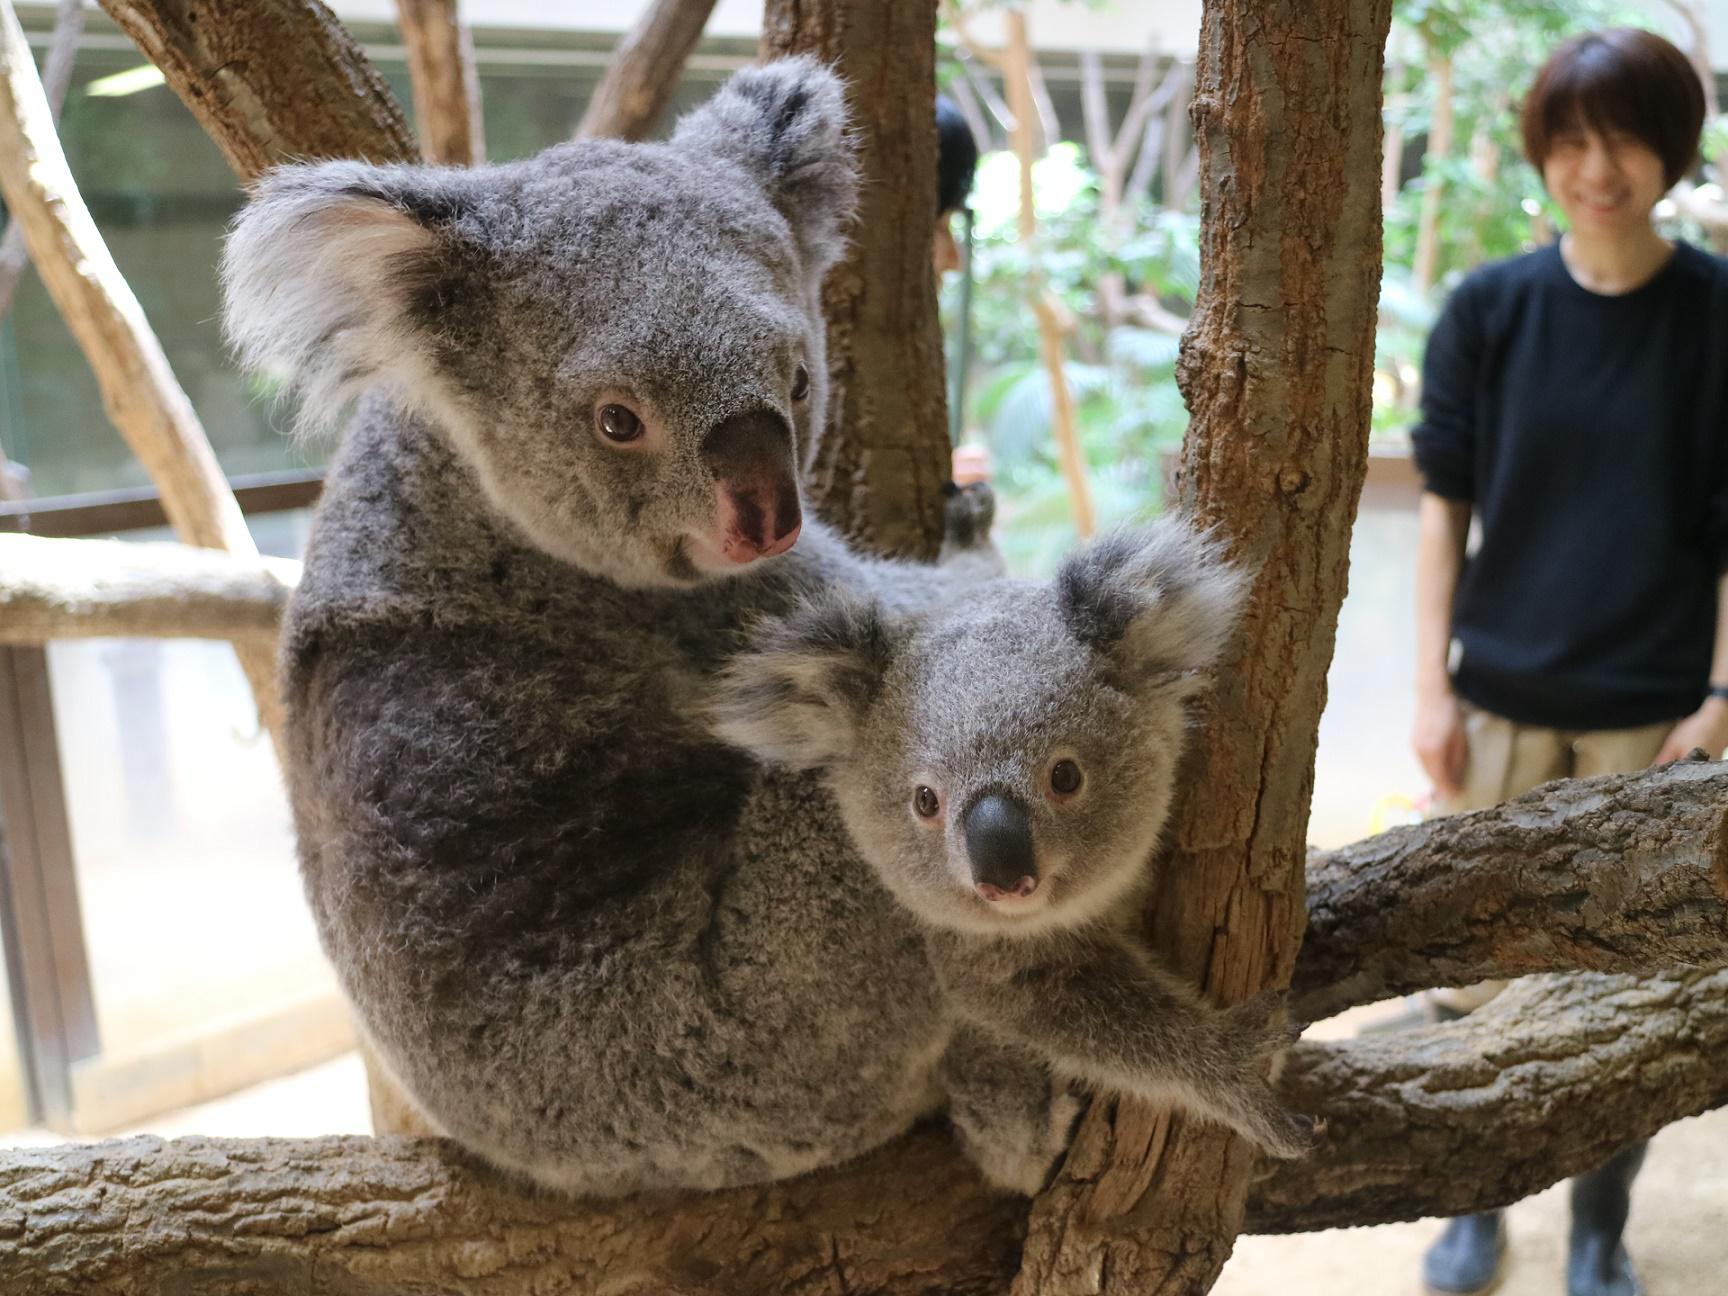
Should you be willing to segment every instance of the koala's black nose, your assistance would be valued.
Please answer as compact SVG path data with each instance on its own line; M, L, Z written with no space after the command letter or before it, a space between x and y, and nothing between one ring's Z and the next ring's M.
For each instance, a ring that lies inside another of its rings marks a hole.
M794 544L802 523L791 430L783 418L772 411L758 410L732 416L715 425L704 437L701 455L714 476L718 501L717 542L733 561L743 562L783 552Z
M1029 814L1021 801L1002 793L990 793L977 800L965 813L962 824L973 881L980 895L992 902L1008 895L1027 896L1035 890L1038 882Z

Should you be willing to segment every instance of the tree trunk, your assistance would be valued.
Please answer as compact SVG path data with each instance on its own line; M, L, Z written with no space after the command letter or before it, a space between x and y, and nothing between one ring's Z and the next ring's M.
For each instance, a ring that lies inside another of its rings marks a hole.
M850 254L829 275L824 292L831 383L825 435L816 449L809 483L818 509L857 544L884 553L933 559L941 544L943 487L950 475L943 354L936 312L932 250L936 213L936 141L934 121L934 6L926 0L888 0L864 6L843 0L768 0L761 49L764 59L808 52L836 66L846 81L861 153L862 193Z
M316 0L249 0L243 6L216 0L101 0L104 9L163 73L244 182L271 166L289 161L352 157L379 162L410 162L420 158L412 130L387 85L327 8Z
M656 0L631 32L620 42L576 129L577 137L616 138L635 141L647 138L663 115L676 90L689 55L699 42L716 0Z
M1193 114L1201 150L1203 280L1177 375L1192 415L1182 459L1180 495L1198 526L1214 527L1253 576L1253 595L1237 644L1198 732L1189 785L1207 790L1182 804L1170 835L1174 847L1150 911L1158 945L1177 968L1223 1004L1288 981L1302 936L1305 838L1318 722L1348 563L1348 541L1366 465L1374 327L1380 267L1379 162L1382 64L1391 0L1281 0L1269 5L1207 0L1200 39ZM1127 1101L1092 1105L1060 1177L1035 1203L1018 1296L1060 1296L1072 1292L1192 1293L1210 1289L1240 1230L1253 1156L1246 1144L1221 1130Z
M472 166L484 161L483 117L471 34L459 17L459 0L396 0L399 24L407 51L416 118L423 157L430 163Z

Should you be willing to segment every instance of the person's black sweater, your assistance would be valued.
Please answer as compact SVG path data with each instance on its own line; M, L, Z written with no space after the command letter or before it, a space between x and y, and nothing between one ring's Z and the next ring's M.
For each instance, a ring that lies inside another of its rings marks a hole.
M1430 492L1472 505L1480 524L1480 545L1465 563L1453 609L1453 632L1463 651L1453 682L1462 699L1516 722L1578 730L1631 727L1685 716L1700 706L1707 685L1714 633L1717 578L1728 558L1728 264L1682 242L1649 282L1622 296L1593 294L1573 281L1556 246L1478 269L1458 285L1429 339L1424 368L1421 422L1413 434L1415 457Z

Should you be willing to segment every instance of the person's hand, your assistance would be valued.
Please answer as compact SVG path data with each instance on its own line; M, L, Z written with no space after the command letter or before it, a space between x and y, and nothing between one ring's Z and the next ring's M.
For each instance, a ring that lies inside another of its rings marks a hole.
M1437 795L1442 798L1455 797L1460 793L1468 754L1468 744L1462 707L1451 690L1435 690L1418 693L1412 744L1419 761L1433 783Z
M1679 721L1666 738L1653 763L1658 764L1683 758L1695 748L1702 748L1712 760L1720 759L1728 745L1728 700L1713 697L1706 700L1699 710Z

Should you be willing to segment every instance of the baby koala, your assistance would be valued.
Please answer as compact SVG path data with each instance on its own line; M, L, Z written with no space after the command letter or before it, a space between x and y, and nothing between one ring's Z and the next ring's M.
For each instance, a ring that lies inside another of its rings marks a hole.
M1223 1122L1274 1156L1297 1157L1312 1144L1311 1123L1279 1105L1264 1074L1266 1059L1299 1033L1279 1022L1277 994L1219 1011L1158 964L1135 934L1136 903L1169 812L1185 734L1185 700L1201 688L1232 630L1243 578L1178 518L1102 537L1067 559L1051 584L995 579L934 610L899 616L840 592L816 595L788 616L765 622L720 679L716 724L723 736L773 762L823 771L850 835L893 894L926 925L932 967L957 1023L1044 1061L1057 1077L1136 1095Z

